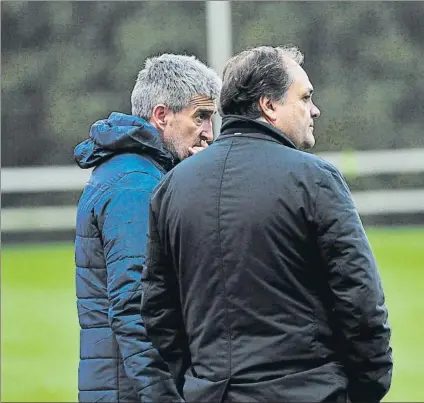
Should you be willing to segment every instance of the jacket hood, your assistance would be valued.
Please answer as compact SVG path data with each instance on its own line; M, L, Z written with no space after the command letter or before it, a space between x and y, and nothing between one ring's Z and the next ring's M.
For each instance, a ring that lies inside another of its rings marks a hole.
M100 120L96 122L91 126L88 138L77 145L74 150L74 159L79 167L85 169L97 166L112 156L126 152L132 152L147 155L163 166L167 170L171 169L174 163L174 159L171 153L164 148L163 143L156 128L140 117L114 112L106 119Z

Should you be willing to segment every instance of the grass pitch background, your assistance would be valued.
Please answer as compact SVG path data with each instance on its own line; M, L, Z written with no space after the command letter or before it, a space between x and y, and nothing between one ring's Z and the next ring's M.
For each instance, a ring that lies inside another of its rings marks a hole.
M1 402L77 402L78 331L74 283L73 244L58 244L57 245L7 246L2 248L1 329ZM392 387L384 401L424 402L424 296L424 228L382 229L368 228L367 232L379 265L389 309L389 320L393 330L392 343L395 363Z

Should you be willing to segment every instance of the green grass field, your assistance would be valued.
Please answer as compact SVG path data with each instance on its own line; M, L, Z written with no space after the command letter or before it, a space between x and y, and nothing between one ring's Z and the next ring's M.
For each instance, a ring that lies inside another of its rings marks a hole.
M77 402L78 329L74 285L73 245L61 245L32 246L12 246L2 248L1 333L1 402ZM392 387L384 401L424 402L424 388L421 384L424 380L424 367L422 362L424 357L424 300L422 293L424 282L424 228L416 229L367 229L368 234L378 261L386 294L390 321L393 331L392 343L395 363Z

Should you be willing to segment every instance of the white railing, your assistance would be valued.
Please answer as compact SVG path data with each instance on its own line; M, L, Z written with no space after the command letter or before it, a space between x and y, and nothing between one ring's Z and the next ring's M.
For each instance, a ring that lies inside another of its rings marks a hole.
M417 173L424 172L424 148L418 149L386 150L355 152L329 153L323 153L319 155L337 166L347 178L354 176L366 176L382 174L405 173ZM91 170L82 170L75 166L50 166L48 167L18 168L2 168L1 175L1 187L2 193L25 193L63 191L82 191ZM75 220L76 206L49 206L45 207L5 208L1 212L1 230L7 232L30 231L44 231L64 229L72 230L75 226ZM354 192L353 197L361 215L424 212L424 189L400 189L398 190L377 190Z
M2 193L35 193L53 191L75 191L82 190L86 182L91 170L83 170L75 166L48 166L44 167L34 167L2 168L1 173L1 189Z
M385 150L365 151L356 152L352 151L336 152L320 153L319 156L327 160L339 168L345 176L369 176L381 174L406 173L415 173L424 172L424 148L413 148L411 149Z

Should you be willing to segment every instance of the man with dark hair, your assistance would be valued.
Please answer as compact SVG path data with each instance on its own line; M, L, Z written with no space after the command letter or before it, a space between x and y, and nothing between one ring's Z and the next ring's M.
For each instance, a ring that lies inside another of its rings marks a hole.
M313 122L321 113L312 101L313 86L302 66L303 56L297 48L263 46L240 53L229 60L224 71L220 105L223 122L220 136L210 148L178 165L155 190L150 203L150 239L142 308L147 332L163 357L185 381L179 385L187 402L260 402L379 402L389 390L392 373L392 357L385 299L374 257L347 185L340 172L329 163L301 150L314 146Z
M100 120L91 126L89 138L77 145L74 155L77 163L83 169L94 167L79 201L76 222L75 254L77 303L80 328L80 355L78 385L80 402L151 402L153 395L158 402L182 401L168 367L147 337L140 312L141 288L141 276L145 261L147 243L149 196L164 174L180 161L201 150L213 139L211 118L215 111L221 84L220 76L193 56L164 54L146 60L144 68L139 72L131 97L132 115L113 112L107 119Z

